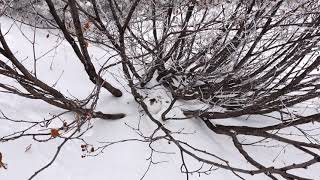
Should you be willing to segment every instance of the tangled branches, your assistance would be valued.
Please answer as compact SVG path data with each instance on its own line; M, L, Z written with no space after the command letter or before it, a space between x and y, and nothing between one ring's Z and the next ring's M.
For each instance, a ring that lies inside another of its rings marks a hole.
M87 42L95 43L114 54L113 58L119 61L107 67L120 65L133 97L154 125L155 129L150 136L142 133L140 128L133 128L143 139L130 139L107 143L99 148L101 151L112 144L130 141L137 141L151 144L162 140L172 143L177 148L181 158L181 170L188 178L192 173L207 174L217 169L228 170L241 179L253 175L264 175L272 179L312 179L294 172L298 169L306 169L320 162L319 152L320 148L318 130L320 114L316 111L306 113L298 112L296 106L302 103L309 103L319 97L319 75L318 68L320 64L319 47L319 32L320 16L318 12L320 8L317 1L288 1L284 0L270 1L222 1L218 3L192 0L179 0L149 1L145 0L123 1L112 0L104 1L99 0L83 1L70 0L55 4L52 0L45 0L51 17L45 20L59 29L72 48L85 69L91 81L99 87L103 87L116 96L122 96L121 92L102 79L95 69L88 52ZM28 72L12 53L2 34L0 38L2 46L0 51L20 72L1 61L2 74L16 80L28 93L24 93L3 83L1 87L10 92L30 98L37 98L59 107L85 115L92 117L105 117L115 119L123 117L123 115L108 115L83 108L89 101L83 104L75 103L53 88L47 85ZM249 163L249 167L236 166L232 160L227 160L214 152L194 146L179 138L183 131L171 131L169 120L180 120L186 122L197 119L208 129L212 138L224 136L237 152L239 156ZM303 159L282 164L268 163L258 158L250 149L266 151L278 147L295 152L303 153ZM160 115L153 115L145 101L149 91L153 92L156 88L162 86L171 102ZM262 121L257 125L251 125L249 120L242 122L229 122L230 118L242 118L245 117ZM202 164L199 169L190 168L189 161L190 157ZM151 158L157 151L151 147L150 164L156 164ZM88 22L92 26L88 34L83 27L89 28ZM190 101L196 108L187 105Z

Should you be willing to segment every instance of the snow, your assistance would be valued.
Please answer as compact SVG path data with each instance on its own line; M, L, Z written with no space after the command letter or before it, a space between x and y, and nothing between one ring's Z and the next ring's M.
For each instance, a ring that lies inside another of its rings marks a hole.
M148 108L149 111L154 114L158 114L161 110L163 105L162 106L162 102L159 98L155 97L153 97L151 98L149 97L147 98L143 101L147 104Z
M118 180L141 179L148 167L151 150L148 143L134 141L115 144L106 148L103 153L93 157L88 156L82 159L81 142L70 140L63 148L57 159L50 167L39 174L35 179L42 180L75 180L99 179ZM87 142L95 147L112 142L126 139L141 138L132 128L139 125L142 132L147 135L151 134L156 127L143 113L129 92L124 79L118 68L114 67L104 77L112 84L121 89L124 94L121 98L112 97L108 92L102 91L98 105L97 110L109 113L126 113L126 117L120 120L112 121L97 119L90 120L92 127L83 137ZM67 95L81 99L86 98L95 87L89 80L81 64L74 54L68 43L53 35L58 33L53 30L47 39L48 30L37 30L37 56L41 56L49 49L57 45L55 49L43 57L38 63L38 77L50 85L56 84L55 88ZM3 161L8 164L8 170L0 169L0 179L9 180L26 179L50 161L62 140L57 138L45 143L36 142L29 138L22 138L17 140L0 143L0 151L3 155ZM172 131L183 130L186 134L175 135L176 137L189 143L194 146L211 152L231 162L232 166L252 168L239 154L232 144L231 140L225 136L215 134L207 129L204 124L194 118L186 120L170 120L162 123ZM39 121L63 111L40 100L33 100L20 97L10 94L0 93L0 110L11 118L35 121ZM153 161L166 161L161 163L153 165L144 178L148 180L157 180L170 179L179 180L186 179L186 175L180 172L181 160L179 152L174 145L162 140L152 144L153 148L167 153L155 153ZM19 58L25 59L24 64L32 69L33 62L31 45L20 32L17 25L13 25L6 39ZM167 96L159 90L145 99L151 112L156 115L161 114L169 104L164 102L169 100ZM260 161L272 164L269 157L276 157L282 147L268 149L270 151L262 151L254 147L248 147L247 150ZM231 180L238 179L232 172L219 169L208 175L193 174L189 179L227 179ZM262 121L254 118L243 117L216 121L227 124L260 126ZM17 124L0 119L0 137L26 127L27 124L21 123ZM107 59L101 48L90 45L89 50L96 66ZM313 174L320 178L317 170L320 165L311 167L306 171L298 172L304 175ZM9 28L13 21L2 17L0 21L2 30ZM192 170L199 168L201 164L195 160L185 157L189 160L188 167ZM268 179L263 175L249 176L241 174L246 179ZM171 115L183 116L179 107L184 103L179 103ZM33 33L30 28L22 26L25 34L31 39ZM64 120L69 121L74 117L72 113L62 116ZM11 82L1 77L1 82ZM55 122L52 126L60 126L59 122ZM299 153L294 160L299 159ZM27 146L31 148L26 151ZM287 157L282 156L282 160Z

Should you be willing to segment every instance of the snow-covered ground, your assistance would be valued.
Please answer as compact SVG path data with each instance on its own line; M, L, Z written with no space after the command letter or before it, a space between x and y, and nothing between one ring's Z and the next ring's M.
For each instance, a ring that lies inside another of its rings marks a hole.
M102 179L115 180L133 180L142 178L149 165L150 148L148 143L138 142L126 142L113 145L105 149L103 153L93 157L82 158L81 142L70 140L62 149L58 157L50 167L39 174L35 179L42 180L86 180L91 179L98 180ZM85 73L81 64L66 41L62 41L56 36L57 32L52 31L47 38L48 30L37 30L36 43L36 52L38 57L58 44L57 48L45 55L38 63L37 73L39 78L50 85L56 84L55 88L67 95L82 99L88 96L94 87ZM141 110L129 93L118 67L114 67L109 74L104 74L106 79L124 92L123 98L115 98L106 91L102 91L97 110L108 113L124 113L128 116L120 120L110 121L95 119L91 120L93 127L84 135L84 139L90 144L97 147L103 144L102 142L108 142L141 137L130 127L137 127L140 122L140 129L147 135L154 131L155 126L149 119L142 115ZM54 154L62 140L58 138L42 143L34 141L30 138L22 138L17 140L6 142L0 142L0 151L3 155L3 162L8 163L8 170L0 169L0 180L20 180L29 178L33 173L51 161ZM166 127L173 131L183 129L187 134L178 136L193 145L218 155L231 162L231 165L244 168L251 167L239 154L232 144L231 140L225 136L215 134L207 129L204 124L195 119L171 121L164 122ZM16 95L0 93L0 110L11 118L35 121L39 121L49 117L53 114L58 114L61 110L42 101L23 98ZM181 160L179 152L175 146L164 141L160 141L152 145L154 149L167 153L156 153L153 157L156 162L163 162L152 166L144 178L148 180L159 180L170 179L175 180L186 179L186 175L180 172ZM28 27L22 27L24 35L23 36L16 23L5 37L19 59L24 59L24 64L32 69L33 64L31 43L26 40L26 36L32 39L33 31ZM286 155L291 154L289 162L299 160L300 156L294 152L281 152L282 147L276 147L261 151L257 148L247 148L249 152L255 154L256 159L267 164L273 164L272 160L280 153L275 163L281 165L284 160L288 160ZM193 174L189 179L199 179L203 180L210 179L239 179L230 171L219 169L207 175ZM0 119L0 137L26 127L23 123L17 124ZM102 49L89 44L89 50L96 66L105 61L108 57ZM224 120L228 123L244 125L258 126L265 122L258 119L244 117ZM161 103L157 102L152 112L158 113L165 109L160 106L168 106L165 94L160 89L149 94L162 98ZM319 166L313 166L307 171L301 171L300 174L308 176L312 174L320 179ZM11 27L12 21L5 18L0 18L1 28L3 33ZM198 162L187 157L189 169L196 169L202 166ZM243 175L247 179L267 179L266 176L260 175L253 176ZM68 114L62 117L67 121L74 118L72 114ZM175 108L174 113L181 115L179 108ZM3 83L9 80L0 77Z

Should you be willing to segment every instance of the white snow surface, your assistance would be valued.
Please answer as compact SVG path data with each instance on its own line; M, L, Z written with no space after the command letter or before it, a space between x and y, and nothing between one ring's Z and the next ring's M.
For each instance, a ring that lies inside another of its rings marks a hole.
M35 179L40 180L98 180L102 179L115 180L139 180L144 174L148 167L148 158L151 152L148 143L136 142L128 142L113 145L105 149L103 153L97 156L81 158L82 153L80 148L81 142L70 140L62 149L60 154L51 166L39 174ZM141 130L146 134L152 133L156 126L141 112L141 108L135 102L126 85L126 81L122 78L120 67L115 67L103 77L124 92L123 97L119 98L114 97L103 89L97 109L106 113L125 113L126 117L120 120L112 121L97 119L90 120L93 126L84 136L85 140L95 146L99 146L102 142L123 140L129 138L140 138L128 125L135 127L140 123ZM64 94L82 99L90 94L94 86L89 80L81 64L68 43L60 40L52 34L47 38L48 30L37 30L36 43L37 56L41 55L55 45L60 43L56 50L49 53L38 62L38 77L51 86L59 79L55 87ZM3 155L3 162L8 164L8 170L0 169L0 180L19 180L28 179L31 175L49 162L52 158L58 146L63 140L56 138L48 142L42 143L34 141L30 138L23 138L7 142L0 142L0 151ZM225 136L215 134L207 129L204 124L194 119L162 122L172 131L182 130L191 134L179 135L177 138L222 157L230 162L234 166L244 168L253 168L239 154L232 144L231 140ZM40 100L27 99L10 94L0 93L0 110L13 119L20 119L34 121L42 120L63 111ZM151 167L144 179L149 180L186 180L186 175L180 172L181 160L179 152L175 146L164 141L159 141L151 146L160 151L168 152L170 154L154 154L155 161L165 161ZM24 64L32 69L32 46L20 32L16 23L5 37L19 59L24 59ZM262 151L257 148L250 147L245 149L254 154L257 160L269 164L281 151L281 147ZM239 178L229 171L219 169L208 174L199 176L196 172L189 178L193 180L226 179L231 180ZM24 124L17 124L0 119L0 137L26 127ZM89 49L92 59L97 67L107 59L108 55L100 48L90 44ZM224 120L218 120L237 125L248 125L257 126L261 125L261 119L248 118L244 117ZM158 94L162 95L161 106L157 106L154 113L156 114L165 109L169 104L170 99L160 89ZM296 173L308 176L312 174L320 178L318 169L319 167L312 166L306 171L302 170ZM4 33L10 28L12 21L5 18L0 18L1 28ZM186 156L190 170L199 168L201 164ZM26 37L32 38L33 32L29 27L21 26ZM241 174L245 179L269 179L262 175L252 176ZM170 115L182 117L181 110L177 106ZM277 160L280 166L288 154L282 154ZM295 155L289 157L296 159L289 159L299 161L299 155L294 152L287 152ZM73 115L69 114L62 117L66 120L72 119ZM1 82L15 83L1 77ZM30 150L25 152L26 147L31 146ZM55 30L50 33L58 34ZM55 125L59 127L58 121Z

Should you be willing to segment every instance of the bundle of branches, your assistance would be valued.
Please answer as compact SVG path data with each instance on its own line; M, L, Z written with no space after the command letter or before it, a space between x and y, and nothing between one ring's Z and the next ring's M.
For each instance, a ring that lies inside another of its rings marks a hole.
M18 83L16 86L12 84L8 84L1 82L0 87L5 90L1 92L8 93L17 94L17 95L32 99L40 99L50 104L63 109L74 112L82 116L83 115L85 116L89 114L93 117L97 118L110 119L118 119L124 117L124 114L107 114L100 112L95 112L94 109L97 101L93 101L91 108L86 108L86 105L94 99L98 98L99 91L102 85L97 84L97 88L95 91L88 99L81 101L75 100L68 98L60 92L54 88L48 85L36 77L36 73L32 74L16 57L11 50L6 41L1 31L0 32L0 40L2 47L0 47L0 52L8 61L0 60L0 75L8 78ZM9 64L12 63L12 65Z
M319 29L320 17L317 12L319 7L316 1L298 3L281 1L258 4L254 1L231 4L226 8L222 5L201 6L194 2L187 2L179 4L171 2L167 7L162 4L158 7L154 4L149 5L153 15L148 20L142 20L132 25L128 39L131 44L139 44L132 48L132 58L144 65L145 70L140 80L142 86L151 80L155 72L158 71L157 80L166 86L172 93L174 98L186 100L199 100L208 105L222 107L224 111L214 112L210 108L204 111L185 111L185 115L201 117L208 119L235 117L247 114L264 114L282 109L318 96L319 92L317 69L320 64L320 59L317 55L319 43Z

